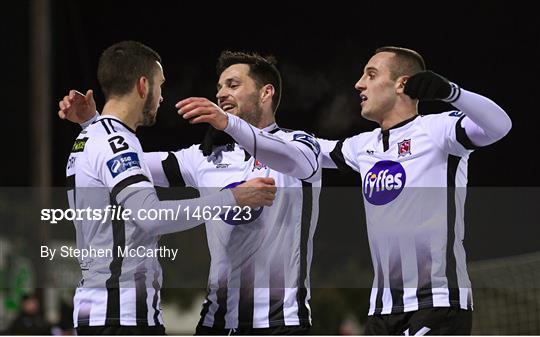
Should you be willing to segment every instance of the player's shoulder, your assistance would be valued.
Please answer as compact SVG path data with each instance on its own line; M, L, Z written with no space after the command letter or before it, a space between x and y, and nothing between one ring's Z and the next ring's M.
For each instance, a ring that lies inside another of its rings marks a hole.
M421 115L418 119L420 123L425 123L448 122L452 122L454 123L465 115L462 111L458 110L453 110L449 111L444 112L425 115Z
M307 134L313 136L313 134L309 132L301 130L299 130L284 128L276 126L276 127L268 131L268 133L273 134L279 137L289 137L294 135L295 134Z
M268 133L275 136L275 137L280 138L286 140L300 141L307 140L314 142L316 142L316 137L311 133L306 131L300 130L289 129L285 128L277 127L274 129L269 131Z
M301 143L307 146L313 150L317 155L320 153L320 145L316 137L311 133L306 131L300 130L296 130L281 128L277 128L269 132L269 133L274 135L279 138L284 140L289 141Z
M359 133L350 137L345 138L344 140L352 145L357 148L361 148L366 144L372 142L374 139L377 140L381 133L381 128L376 128L375 130L369 131Z
M187 166L198 167L202 163L207 161L204 155L200 144L196 144L185 148L182 148L172 152L175 156L181 165L185 167Z
M178 149L175 151L171 151L178 157L188 157L195 160L198 159L204 158L203 152L200 144L196 144L183 148Z
M139 141L134 131L124 124L117 120L112 118L101 117L84 130L85 134L81 133L78 138L84 136L85 140L85 152L94 153L98 152L106 155L113 154L130 149L137 149Z

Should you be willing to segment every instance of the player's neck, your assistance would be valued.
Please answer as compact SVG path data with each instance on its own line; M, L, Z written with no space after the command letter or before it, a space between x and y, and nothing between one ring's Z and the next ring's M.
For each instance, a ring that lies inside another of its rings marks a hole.
M106 115L113 116L119 119L133 130L135 131L140 124L140 108L126 100L113 98L107 101L103 109L102 115Z
M263 117L261 119L256 126L257 128L262 129L263 129L275 123L275 118L273 113L269 112L270 113L263 113L261 117Z
M400 107L396 107L387 113L383 119L379 123L381 130L387 130L400 123L406 120L410 119L418 114L417 109L417 104L409 104Z

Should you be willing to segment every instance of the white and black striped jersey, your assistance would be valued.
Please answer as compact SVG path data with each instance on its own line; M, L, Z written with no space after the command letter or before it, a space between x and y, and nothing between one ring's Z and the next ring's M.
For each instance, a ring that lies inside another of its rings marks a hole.
M472 310L471 284L466 269L466 258L463 242L465 234L464 221L468 157L475 148L491 144L502 138L510 131L512 123L505 111L490 99L453 85L454 93L451 104L459 110L425 116L417 116L402 122L387 130L376 129L338 142L318 139L322 149L323 167L332 168L352 169L361 175L369 243L375 275L371 294L369 315L406 312L433 307L453 307Z
M199 208L224 209L236 206L236 200L230 189L219 191L208 191L208 195L200 198L162 201L157 197L148 167L144 161L141 145L132 130L115 117L108 116L97 119L80 134L75 143L67 165L68 184L71 188L68 193L70 207L78 210L85 209L105 211L115 207L116 213L110 212L105 216L75 221L78 249L109 252L109 255L92 253L90 258L78 258L84 275L75 297L74 319L76 327L84 325L97 326L139 325L140 326L163 325L160 306L160 289L162 282L162 271L157 259L162 247L157 248L160 235L186 230L202 224L205 219L179 216L155 217L148 212L177 211L182 208L195 209ZM120 205L123 210L130 211L130 215L119 216ZM135 253L126 256L130 251Z
M407 312L425 308L450 306L465 309L472 309L471 284L467 273L465 251L462 242L464 238L464 208L467 179L467 161L473 146L461 125L463 115L459 110L440 114L414 117L382 132L380 128L334 143L320 141L326 161L331 159L339 168L353 170L361 174L369 243L375 275L371 294L369 315Z
M278 189L273 206L253 210L250 221L238 221L224 218L206 223L206 231L211 260L208 284L208 294L201 313L201 325L208 327L231 329L240 327L263 328L281 326L311 325L310 305L310 283L309 274L312 255L313 238L318 218L318 203L321 181L320 148L310 135L299 131L284 131L274 124L262 130L260 136L276 145L293 144L302 160L308 160L313 166L310 173L302 179L275 171L271 165L254 158L238 144L231 144L215 148L212 154L205 158L198 144L176 152L147 153L145 158L152 172L156 185L175 186L189 186L197 188L203 197L213 187L226 188L256 177L274 177ZM253 136L246 123L231 116L230 120L237 121L248 130L244 135Z
M160 306L160 289L162 282L162 272L157 258L137 257L122 257L118 252L118 248L143 246L156 249L160 235L150 235L131 221L115 220L111 221L110 217L105 220L75 220L77 249L97 249L112 252L112 256L99 257L95 256L79 260L82 273L82 279L76 291L74 299L74 326L102 326L135 325L150 326L163 324ZM82 131L75 142L67 163L68 198L71 209L103 209L117 204L118 193L128 186L153 187L150 173L143 159L143 152L139 141L132 130L118 119L111 116L103 116Z

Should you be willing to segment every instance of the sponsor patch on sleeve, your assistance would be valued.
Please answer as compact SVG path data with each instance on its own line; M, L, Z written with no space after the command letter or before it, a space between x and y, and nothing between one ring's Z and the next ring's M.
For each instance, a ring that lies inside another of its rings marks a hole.
M74 153L79 152L83 152L87 141L90 138L86 137L85 138L77 139L75 141L72 148L71 152Z
M293 135L293 141L297 141L302 143L306 145L313 150L317 157L320 153L320 146L318 142L311 136L307 134L299 133Z
M452 111L449 115L449 116L454 117L460 117L464 115L465 114L461 111L455 110L457 111Z
M134 169L141 169L140 162L137 153L133 152L124 153L117 156L107 161L107 166L113 178L114 178L123 172Z

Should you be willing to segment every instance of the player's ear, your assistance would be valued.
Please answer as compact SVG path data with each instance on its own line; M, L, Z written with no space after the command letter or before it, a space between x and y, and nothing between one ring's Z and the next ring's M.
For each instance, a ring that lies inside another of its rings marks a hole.
M137 94L140 96L138 97L144 98L147 96L149 89L149 82L147 78L143 76L140 76L136 84Z
M273 96L274 96L275 90L272 84L267 84L262 87L260 93L261 102L264 103L269 101L272 100Z
M405 75L397 78L395 86L395 89L397 94L403 94L404 92L405 85L410 76Z

